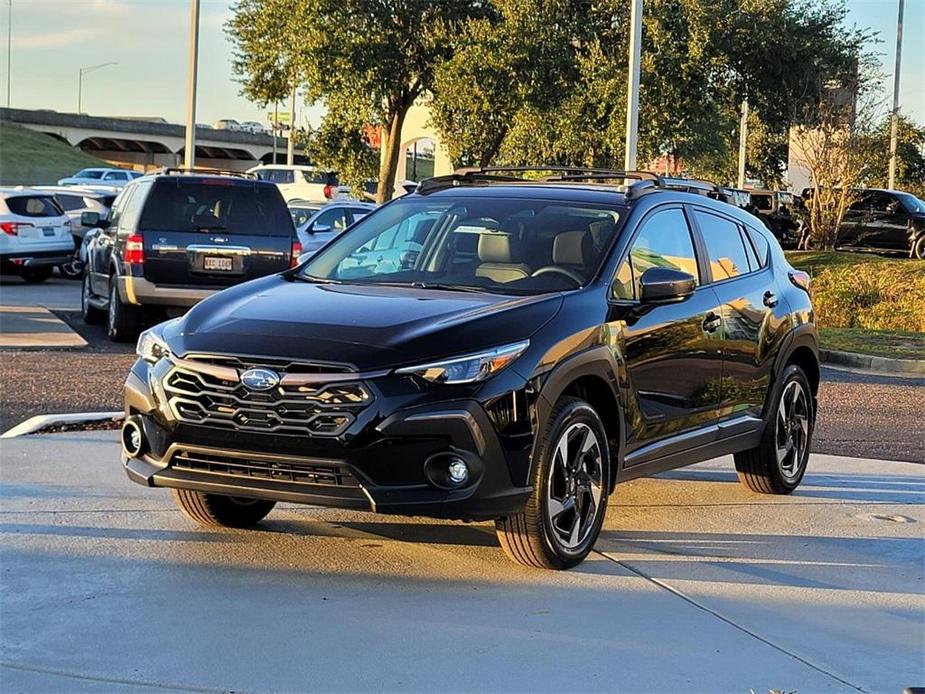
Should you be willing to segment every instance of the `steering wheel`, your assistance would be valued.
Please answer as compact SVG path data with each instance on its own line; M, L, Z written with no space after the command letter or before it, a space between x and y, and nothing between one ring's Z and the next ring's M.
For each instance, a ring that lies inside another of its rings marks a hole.
M538 269L531 274L531 277L536 277L547 274L561 274L574 281L579 288L584 282L584 278L582 277L576 272L567 268L555 265L549 265Z

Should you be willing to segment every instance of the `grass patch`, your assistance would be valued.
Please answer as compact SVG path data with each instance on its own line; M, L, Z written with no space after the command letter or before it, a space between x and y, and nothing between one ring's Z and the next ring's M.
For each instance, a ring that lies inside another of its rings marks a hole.
M794 268L808 272L812 276L826 269L837 268L874 263L882 263L905 264L920 262L906 257L898 256L884 256L873 253L834 251L785 251L785 256Z
M91 167L110 166L106 162L91 156L52 136L25 128L9 122L0 120L0 185L25 185L54 184L61 178L71 175L82 168Z
M925 333L869 330L852 328L819 328L821 347L825 349L904 359L925 359Z

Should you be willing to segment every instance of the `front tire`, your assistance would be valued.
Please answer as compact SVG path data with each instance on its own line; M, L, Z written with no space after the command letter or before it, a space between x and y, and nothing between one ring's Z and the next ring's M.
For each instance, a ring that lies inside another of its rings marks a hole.
M765 429L760 443L756 448L734 454L735 465L740 482L753 492L768 494L789 494L797 488L805 473L815 419L814 404L811 387L805 374L799 366L790 363L785 369L781 378L781 386L765 423Z
M918 259L925 259L925 234L922 234L913 242L911 250L911 256Z
M139 309L134 306L123 304L119 295L116 278L114 276L110 278L109 304L107 318L107 331L111 340L117 342L129 342L137 338L140 330L140 322Z
M510 559L526 566L550 569L566 569L576 566L588 555L599 535L606 512L610 461L607 435L600 417L587 402L573 397L564 397L557 403L549 418L533 477L533 491L521 512L496 521L496 531L501 547Z
M92 295L90 272L84 274L82 282L81 299L81 310L84 323L90 325L100 325L106 320L106 313L100 309L92 305L91 301Z
M200 525L239 528L252 527L268 515L275 505L275 501L251 499L212 494L182 489L172 489L173 499L185 516Z

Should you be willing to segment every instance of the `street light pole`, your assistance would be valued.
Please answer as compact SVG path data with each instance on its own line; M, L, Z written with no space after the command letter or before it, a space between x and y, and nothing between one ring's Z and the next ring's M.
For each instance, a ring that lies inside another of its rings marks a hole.
M294 155L295 115L296 93L296 88L294 85L290 93L289 108L289 126L287 146L287 165L292 166L294 163Z
M7 74L6 107L10 109L11 101L11 55L12 39L11 35L12 19L12 0L8 0L8 20L7 43Z
M744 99L741 105L740 134L737 185L738 189L743 189L745 184L747 143L748 121L748 113L749 109L747 99Z
M109 62L85 67L79 69L77 114L80 115L82 112L82 82L84 74L86 74L103 68L108 66L117 65L117 62Z
M191 169L195 167L195 150L196 144L195 129L198 63L199 31L199 0L191 0L190 26L189 65L187 104L185 139L184 168Z
M895 188L896 157L898 134L900 76L904 6L904 0L899 0L894 80L893 99L893 106L891 118L891 126L889 160L888 186L891 190Z
M625 149L624 170L632 170L636 168L638 129L638 118L641 48L643 0L631 0L631 10L629 55Z

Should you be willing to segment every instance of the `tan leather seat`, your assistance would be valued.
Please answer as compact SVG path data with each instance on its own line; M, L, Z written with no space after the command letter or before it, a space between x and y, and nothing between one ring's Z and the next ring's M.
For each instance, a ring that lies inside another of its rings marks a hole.
M587 264L594 254L593 239L589 231L578 230L563 232L555 237L553 245L553 264L573 270L583 276L587 271Z
M488 233L480 235L478 243L478 256L480 263L474 274L478 277L485 277L500 283L505 283L529 277L531 270L529 266L521 262L520 243L515 237L507 233Z

